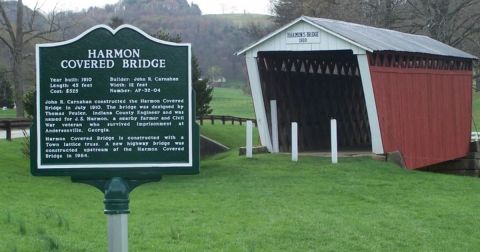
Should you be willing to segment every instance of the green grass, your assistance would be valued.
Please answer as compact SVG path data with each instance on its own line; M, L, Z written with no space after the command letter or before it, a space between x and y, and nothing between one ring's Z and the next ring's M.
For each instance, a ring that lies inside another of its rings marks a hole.
M238 149L238 148L246 145L246 128L245 123L241 126L237 124L233 125L229 124L223 125L218 121L214 122L217 124L211 125L209 121L204 121L204 125L201 128L201 134L206 136L219 142L232 149ZM259 145L259 139L258 132L257 128L253 128L253 133L254 145Z
M473 113L473 117L474 123L472 126L472 131L480 131L480 92L475 92L475 89L473 92L473 108L472 106ZM476 125L477 129L475 129L475 127Z
M214 88L213 94L213 98L210 105L213 109L212 114L219 115L228 115L240 117L255 118L252 100L251 96L245 94L241 89L227 88Z
M142 185L131 194L129 225L130 251L477 251L480 246L480 218L478 214L480 182L477 178L453 176L407 171L390 164L365 158L340 158L338 165L331 165L328 158L307 157L301 156L298 163L289 162L289 155L257 155L248 160L231 151L202 161L201 174L196 176L166 176L161 182ZM68 178L33 177L29 174L28 161L20 155L21 141L10 142L1 141L0 178L2 206L0 210L0 251L106 251L106 219L103 213L102 194L91 186L71 183Z
M0 118L12 118L16 117L16 113L14 109L1 110L3 109L0 106Z

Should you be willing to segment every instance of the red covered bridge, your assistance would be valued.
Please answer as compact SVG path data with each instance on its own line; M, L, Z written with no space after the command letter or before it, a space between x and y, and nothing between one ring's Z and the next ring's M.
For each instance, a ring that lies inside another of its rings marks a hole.
M290 151L290 122L299 122L299 147L301 151L321 151L329 148L330 133L329 118L335 118L338 122L339 150L371 150L378 155L399 150L408 168L415 169L465 156L469 149L472 115L472 62L476 57L428 37L333 20L303 16L237 53L245 55L261 142L272 151L277 145L281 151ZM278 137L273 133L270 100L276 100L278 115Z

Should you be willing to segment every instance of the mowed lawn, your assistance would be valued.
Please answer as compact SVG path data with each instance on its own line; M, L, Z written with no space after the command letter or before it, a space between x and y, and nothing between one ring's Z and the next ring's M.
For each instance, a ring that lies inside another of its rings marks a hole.
M4 110L0 107L0 119L3 118L15 118L16 116L15 111L14 109L10 109Z
M339 164L331 165L328 158L309 157L301 156L298 163L291 162L288 155L257 155L248 160L233 151L202 160L200 176L167 176L160 182L142 185L131 194L129 225L130 251L385 251L477 251L480 247L480 228L479 201L480 181L476 178L407 171L392 164L365 158L341 158ZM0 144L0 178L2 206L0 210L0 251L106 251L106 218L103 212L103 196L98 190L86 185L70 183L69 178L51 177L34 177L29 174L29 161L20 155L21 140L10 142L2 140Z
M213 98L210 104L213 109L212 114L217 115L227 115L240 117L251 118L255 118L253 105L251 96L244 93L241 89L231 88L214 88L213 94Z
M473 114L473 118L474 122L472 126L472 131L480 131L480 92L475 92L475 90L473 90L473 108L472 106Z
M129 237L130 251L478 251L480 247L480 182L479 178L453 176L404 170L393 164L365 158L339 158L339 164L331 165L329 159L310 156L300 156L299 162L293 163L288 155L261 154L249 159L238 155L238 147L245 145L245 125L225 125L216 121L215 125L206 124L201 128L202 133L232 148L229 152L201 160L201 173L194 176L165 176L161 182L142 185L130 194ZM103 194L91 186L71 183L68 177L32 177L29 172L29 161L21 155L22 138L11 142L0 140L0 198L0 251L107 251L106 218L103 212ZM215 89L214 114L221 114L254 117L250 97L234 89ZM217 113L215 109L224 109L225 113Z

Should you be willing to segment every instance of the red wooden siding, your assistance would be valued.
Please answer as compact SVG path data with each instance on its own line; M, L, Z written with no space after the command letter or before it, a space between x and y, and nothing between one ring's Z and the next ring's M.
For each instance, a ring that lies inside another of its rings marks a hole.
M404 158L406 165L409 169L416 169L429 165L465 156L468 152L471 130L472 100L472 71L468 69L458 69L442 70L426 67L414 68L391 67L382 65L373 66L371 61L370 69L376 104L378 113L383 145L385 153L399 150Z

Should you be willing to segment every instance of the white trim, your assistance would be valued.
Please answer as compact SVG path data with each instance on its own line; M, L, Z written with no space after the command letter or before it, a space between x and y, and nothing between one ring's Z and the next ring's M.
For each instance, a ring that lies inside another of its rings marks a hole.
M98 25L96 25L90 28L76 37L69 40L58 42L48 43L42 44L38 44L35 46L46 47L52 47L70 44L75 42L91 32L97 29L101 29L101 28L105 29L109 31L114 35L121 30L125 28L128 28L133 30L139 33L148 39L155 42L168 45L175 46L187 46L191 44L189 43L176 43L168 41L161 40L151 36L138 28L132 25L126 24L124 24L120 26L115 29L113 29L109 26L102 24Z
M278 34L289 28L291 26L298 22L303 18L301 17L298 18L286 25L269 34L262 38L258 41L250 45L242 50L235 53L237 56L241 55L245 53L251 49L268 40Z
M324 31L332 35L360 48L365 50L366 51L373 52L373 49L371 49L365 46L351 40L337 33L330 30L311 21L307 18L303 16L302 15L302 20Z
M277 100L270 100L271 124L272 144L272 152L274 153L278 153L279 151L279 145L278 126L278 117Z
M36 44L36 92L37 142L37 169L56 169L79 168L149 168L164 167L188 167L193 166L193 150L192 105L192 80L191 43L175 43L158 39L151 36L143 31L132 25L125 24L113 29L106 25L96 25L82 33L76 37L65 41L52 43ZM188 87L187 91L188 101L188 131L189 141L188 145L189 151L188 158L188 162L184 163L149 163L145 164L139 163L132 163L128 164L124 163L120 164L90 164L68 165L42 165L41 158L41 135L44 133L40 131L40 63L39 51L41 47L56 47L71 44L79 40L91 32L98 29L105 29L114 35L122 29L132 29L151 41L165 45L183 47L187 46L188 52Z
M384 152L381 134L379 123L378 115L371 77L368 63L367 54L357 55L357 57L362 83L367 111L369 122L371 134L372 148L372 152L376 154L383 154Z
M266 41L280 33L286 30L297 23L303 21L311 25L328 33L349 43L367 51L372 52L373 52L373 50L369 48L355 42L343 36L313 22L309 20L305 16L301 16L288 24L280 28L266 36L244 49L235 53L235 55L242 55Z
M193 123L195 123L196 118L192 119L193 112L192 109L193 106L192 101L192 92L193 94L192 85L193 85L192 80L192 54L191 45L192 44L189 43L185 44L188 48L188 118L189 116L188 122L189 146L188 144L189 150L189 159L188 166L193 166L193 131L192 127ZM151 36L146 35L148 36L147 38ZM159 40L157 41L161 41L163 40ZM162 43L164 42L160 42L158 43Z
M249 80L256 117L259 134L262 145L267 147L270 152L272 151L272 146L266 113L263 97L263 93L261 88L260 77L256 58L250 57L246 57L246 63L248 72Z
M152 163L138 164L140 163L134 164L135 163L130 164L123 163L119 164L87 164L81 165L83 164L75 165L46 165L38 166L38 169L69 169L73 168L80 169L84 169L105 168L150 168L173 167L184 167L189 168L187 163L166 163L160 164Z

